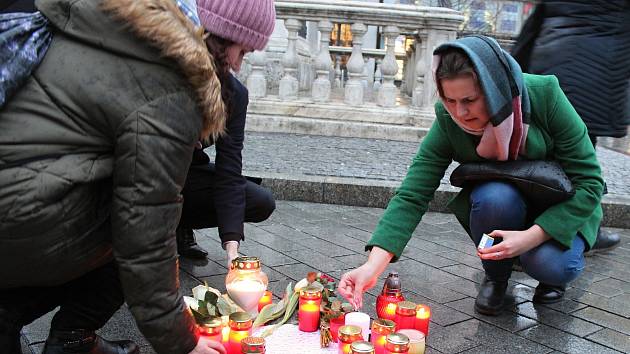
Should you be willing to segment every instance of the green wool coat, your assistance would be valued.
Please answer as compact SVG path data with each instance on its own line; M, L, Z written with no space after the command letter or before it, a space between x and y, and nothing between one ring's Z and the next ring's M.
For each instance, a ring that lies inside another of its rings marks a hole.
M568 248L579 231L592 248L602 216L601 201L603 181L594 148L587 135L587 128L562 91L556 77L524 74L524 78L532 106L531 120L527 137L525 158L532 160L554 160L559 162L575 188L575 195L568 200L551 207L534 219L533 223L538 224L554 239ZM439 101L435 106L436 119L414 158L405 178L393 197L365 249L378 246L394 254L394 261L398 259L426 210L447 168L453 160L461 163L485 161L476 152L478 137L468 134L458 127ZM469 234L470 188L465 188L449 202L449 207Z

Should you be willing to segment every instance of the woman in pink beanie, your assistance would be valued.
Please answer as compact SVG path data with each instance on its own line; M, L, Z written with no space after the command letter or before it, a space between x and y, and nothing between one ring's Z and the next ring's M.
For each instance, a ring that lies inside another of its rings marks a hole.
M205 259L207 252L196 244L193 229L218 227L219 237L226 252L228 266L238 255L239 242L244 239L244 222L260 222L266 220L275 209L275 202L271 192L257 184L255 179L246 179L242 174L242 155L248 98L247 90L229 71L239 72L245 54L254 50L262 50L266 45L275 25L275 8L272 0L197 0L197 13L201 24L205 30L205 39L209 52L213 55L217 72L221 85L222 96L228 111L225 133L208 143L201 144L194 152L183 191L184 203L181 220L177 232L178 253L183 257ZM214 144L216 148L216 157L213 163L202 149Z

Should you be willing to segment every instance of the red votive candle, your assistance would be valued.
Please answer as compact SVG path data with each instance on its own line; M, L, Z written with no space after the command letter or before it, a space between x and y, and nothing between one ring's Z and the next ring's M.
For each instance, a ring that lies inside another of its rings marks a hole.
M336 318L331 319L330 322L330 329L331 333L332 339L336 344L338 342L339 328L345 324L345 314L342 314L342 315Z
M316 332L319 328L320 312L320 308L322 296L321 290L319 288L312 286L308 286L300 290L298 320L299 330L305 332Z
M258 302L258 312L259 312L267 305L272 303L272 292L270 291L265 291L265 292Z
M399 333L393 333L388 335L386 339L385 354L408 354L409 350L409 346L410 340L406 335Z
M198 327L201 335L217 342L222 343L223 339L223 325L221 317L213 317L206 320L200 325Z
M385 281L381 294L378 295L376 303L376 307L377 317L390 320L395 320L397 303L405 300L401 288L401 283L397 272L390 272L390 273Z
M241 342L244 338L251 336L252 332L252 326L253 322L250 315L244 312L234 312L229 317L229 325L230 329L229 338L227 349L228 354L241 354L242 347Z
M383 354L385 349L386 339L387 336L395 331L395 322L391 320L381 319L377 319L372 322L371 333L371 341L373 345L375 350L375 354Z
M402 301L397 304L396 315L395 320L397 329L415 329L416 304L409 301Z
M415 323L415 329L422 332L427 338L428 336L429 326L431 314L431 309L427 306L422 304L418 304L416 308Z
M338 354L352 354L351 344L355 342L364 340L359 326L351 325L344 325L339 328L339 335Z

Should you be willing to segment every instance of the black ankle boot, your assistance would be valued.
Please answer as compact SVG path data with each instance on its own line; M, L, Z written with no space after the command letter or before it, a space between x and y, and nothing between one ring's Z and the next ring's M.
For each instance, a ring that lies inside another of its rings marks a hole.
M591 256L596 253L601 252L605 252L614 249L620 245L620 238L619 234L614 233L604 232L599 228L597 236L595 243L591 249L587 252L585 252L585 256Z
M500 313L504 304L504 299L508 283L507 281L497 281L491 280L485 277L482 283L476 299L474 307L477 312L485 315L496 316Z
M535 288L535 292L532 300L534 303L547 304L555 303L560 301L563 299L566 288L565 286L557 286L541 283Z
M20 335L21 327L16 324L15 317L8 311L0 307L0 352L10 354L22 354L21 347Z
M139 347L132 341L108 341L97 335L93 331L81 330L64 331L56 330L51 330L50 334L46 342L44 349L43 354L139 354Z
M177 228L176 232L177 242L177 246L178 252L180 256L189 258L198 259L205 259L208 254L205 250L200 247L196 242L194 234L192 229L181 228Z

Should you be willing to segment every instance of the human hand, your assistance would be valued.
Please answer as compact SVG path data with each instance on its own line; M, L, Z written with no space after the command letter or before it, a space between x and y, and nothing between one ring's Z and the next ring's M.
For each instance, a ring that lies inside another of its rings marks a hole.
M530 229L522 231L515 231L495 230L488 235L494 238L502 238L502 242L485 249L478 250L478 256L483 260L491 260L496 261L508 258L516 257L536 247L546 241L550 238L539 225L533 225Z
M239 256L238 252L239 242L235 241L227 241L225 245L225 249L227 254L227 266L229 270L231 267L232 261Z
M362 307L363 293L371 288L375 285L379 275L383 272L391 260L394 255L378 247L374 247L371 252L367 262L359 267L343 275L339 283L338 288L340 294L347 299L354 308L358 309Z
M196 346L193 350L188 353L191 354L227 354L226 350L222 343L215 341L211 340L206 337L200 336Z

